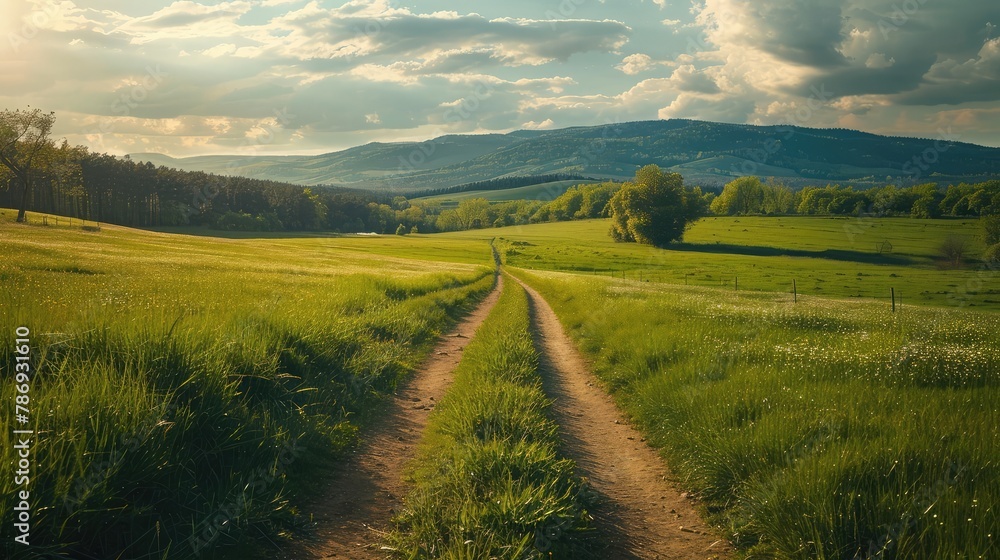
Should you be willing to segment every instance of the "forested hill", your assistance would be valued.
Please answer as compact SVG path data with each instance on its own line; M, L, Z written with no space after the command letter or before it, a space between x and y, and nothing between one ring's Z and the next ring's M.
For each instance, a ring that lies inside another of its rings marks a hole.
M309 185L330 183L368 189L407 191L447 187L512 175L541 175L564 174L616 179L630 178L638 167L652 163L682 174L689 183L719 187L740 175L772 176L794 186L848 181L858 185L892 182L911 184L923 182L974 182L1000 177L1000 149L959 142L957 138L921 139L883 136L844 129L817 129L789 126L753 126L678 119L622 123L544 131L516 131L508 134L450 135L423 142L374 143L319 156L210 156L176 159L156 154L134 154L134 159L183 169L230 174Z

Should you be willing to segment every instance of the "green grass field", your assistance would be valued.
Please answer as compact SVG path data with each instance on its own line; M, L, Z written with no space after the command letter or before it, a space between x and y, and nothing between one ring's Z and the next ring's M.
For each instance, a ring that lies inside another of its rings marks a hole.
M0 300L1 376L14 379L14 334L17 327L29 326L35 367L30 396L31 426L37 431L31 493L35 505L31 553L94 558L169 558L214 557L217 549L254 551L262 541L277 540L296 524L295 497L357 440L358 429L460 312L490 289L492 278L488 249L475 264L438 263L335 248L322 239L228 240L145 232L109 226L96 233L75 228L20 225L3 218L0 222L0 279L4 287ZM13 476L0 481L0 518L8 528L13 522ZM2 463L14 463L13 433L3 431ZM14 382L0 387L2 402L14 403ZM6 538L4 558L26 553Z
M904 304L965 306L977 309L1000 310L1000 281L977 260L983 249L979 236L979 226L976 220L848 219L808 217L760 218L727 218L702 218L685 234L685 242L663 250L644 245L615 243L607 234L608 220L576 221L449 233L442 236L464 240L497 238L509 265L526 268L621 276L657 282L737 289L744 291L791 292L794 279L799 294L844 298L876 298L888 302L892 288ZM970 256L962 269L942 268L936 256L939 245L950 234L968 239ZM890 241L892 252L877 253L877 244Z
M550 201L558 197L571 187L576 185L592 183L596 181L564 180L532 185L510 189L473 191L458 193L437 195L412 199L418 201L436 202L446 206L456 206L463 200L478 198L484 198L492 202L497 201L530 200Z
M795 303L777 294L723 292L719 290L541 272L520 274L543 293L582 348L594 361L596 374L667 459L684 486L694 488L705 498L714 519L750 558L840 559L859 558L993 558L1000 551L995 530L1000 526L1000 465L995 444L1000 435L996 403L1000 401L1000 316L957 309L915 309L895 315L878 303L806 298Z
M298 537L298 497L361 437L386 397L428 351L434 338L491 288L493 239L509 268L541 290L594 365L600 379L665 458L684 486L704 496L711 516L748 558L914 558L987 558L995 556L1000 480L998 395L1000 275L979 265L978 223L971 220L784 218L708 218L693 225L683 243L665 250L611 241L606 219L430 235L370 236L206 235L204 231L148 232L105 225L100 231L13 224L10 210L0 212L0 332L30 326L36 367L29 408L38 433L31 499L43 507L33 520L37 551L80 557L179 558L246 557L266 542ZM428 545L444 557L464 558L472 541L479 551L516 550L541 522L586 526L569 463L559 458L527 335L523 293L509 287L499 311L470 346L452 390L436 412L414 473L416 488L392 542L403 557L425 557ZM949 234L970 240L964 268L941 267L936 249ZM10 430L2 435L4 463L15 460ZM0 520L11 525L14 501L0 500ZM886 298L893 287L904 305L893 315ZM484 487L500 498L496 508L477 499ZM0 353L13 357L14 336L3 336ZM13 379L13 359L4 359L0 375ZM0 388L3 402L14 402L11 383ZM15 487L9 476L0 485L5 499ZM534 473L520 486L511 471ZM789 294L793 278L798 286L798 303ZM523 508L524 503L549 505L543 511ZM526 442L503 430L533 435Z

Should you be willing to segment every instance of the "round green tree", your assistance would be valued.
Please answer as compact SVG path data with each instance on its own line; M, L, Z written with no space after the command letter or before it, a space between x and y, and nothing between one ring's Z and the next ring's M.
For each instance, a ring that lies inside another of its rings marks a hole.
M683 178L678 173L666 173L655 165L648 165L638 170L633 181L624 183L621 188L611 199L609 205L612 221L610 234L617 241L638 243L662 246L681 239L688 224L704 214L705 205L699 189L686 190L683 185Z

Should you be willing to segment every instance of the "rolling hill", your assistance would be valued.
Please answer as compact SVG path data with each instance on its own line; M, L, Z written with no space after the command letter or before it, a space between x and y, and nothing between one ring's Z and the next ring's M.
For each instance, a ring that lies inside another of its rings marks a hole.
M157 154L132 154L133 159L183 169L291 182L307 185L332 184L368 189L408 192L443 187L513 175L574 174L613 179L630 178L638 166L653 163L683 174L689 183L715 187L742 175L774 176L792 185L850 182L863 185L886 181L887 176L903 183L977 181L1000 176L1000 149L959 142L884 136L844 129L816 129L800 127L739 125L680 119L621 123L543 131L517 131L506 134L449 135L422 142L373 143L318 156L207 156L177 159Z

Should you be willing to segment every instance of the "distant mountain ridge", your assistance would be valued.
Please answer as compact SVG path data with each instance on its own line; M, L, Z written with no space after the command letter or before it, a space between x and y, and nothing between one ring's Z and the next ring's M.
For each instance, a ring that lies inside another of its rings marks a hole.
M1000 149L953 141L883 136L847 129L816 129L784 125L768 126L730 124L680 119L632 122L541 131L520 130L505 134L448 135L422 142L372 143L317 156L206 156L174 158L158 154L131 154L132 159L183 169L311 185L332 184L356 188L405 192L456 185L514 175L572 174L615 179L630 178L639 166L654 163L684 175L688 183L715 187L742 175L773 176L793 185L840 183L872 184L883 183L889 178L902 183L978 181L1000 177Z

